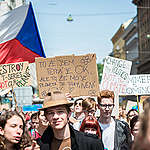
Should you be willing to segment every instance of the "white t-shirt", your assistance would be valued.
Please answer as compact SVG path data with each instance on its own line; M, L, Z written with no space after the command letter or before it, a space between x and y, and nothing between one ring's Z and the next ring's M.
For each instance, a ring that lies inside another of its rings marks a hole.
M104 148L110 150L114 150L114 140L115 126L115 122L113 118L111 118L111 120L110 124L102 124L99 122L101 128L103 132L102 133L102 139L104 146Z
M73 128L79 131L80 129L80 127L82 123L83 119L78 121L73 124Z

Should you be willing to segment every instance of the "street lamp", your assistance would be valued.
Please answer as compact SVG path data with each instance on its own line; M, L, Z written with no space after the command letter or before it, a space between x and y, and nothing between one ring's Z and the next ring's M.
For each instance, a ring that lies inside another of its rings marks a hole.
M73 19L71 15L70 13L67 19L68 22L72 22L73 20Z
M146 35L147 39L150 39L150 34L148 34Z

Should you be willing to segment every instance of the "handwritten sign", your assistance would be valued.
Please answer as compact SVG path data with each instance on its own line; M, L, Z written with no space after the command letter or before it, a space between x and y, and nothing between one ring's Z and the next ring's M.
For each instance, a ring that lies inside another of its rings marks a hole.
M129 78L128 83L126 89L125 95L145 95L150 94L150 74L141 74L139 75L130 75Z
M29 63L27 62L20 62L16 63L13 63L0 65L0 89L14 88L17 87L29 86L30 84L30 78L29 67Z
M76 56L72 55L66 56L59 56L51 58L38 58L35 60L37 73L37 77L39 90L39 94L40 98L43 98L48 92L57 91L62 91L66 93L70 93L73 96L85 96L89 95L93 96L98 95L99 89L98 77L96 61L96 55L94 54L86 54L88 55Z
M132 62L130 61L120 59L108 56L105 59L104 68L103 70L102 81L100 85L100 89L102 90L107 89L113 91L117 94L121 95L125 95L126 91L127 83L129 78Z
M103 90L107 89L113 91L114 91L115 95L115 99L114 100L115 106L113 110L112 115L116 116L116 118L119 114L119 96L120 94L125 95L127 83L129 76L131 68L132 62L125 60L120 59L108 56L105 59L104 68L103 70L102 81L100 85L100 89Z

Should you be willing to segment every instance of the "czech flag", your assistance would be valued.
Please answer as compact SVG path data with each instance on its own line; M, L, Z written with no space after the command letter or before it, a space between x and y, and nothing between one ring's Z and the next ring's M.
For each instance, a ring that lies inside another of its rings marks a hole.
M36 22L32 6L31 2L30 4L24 5L13 10L1 16L0 17L0 64L5 64L18 62L27 61L31 63L35 62L35 57L45 57L45 54L42 45L41 41Z

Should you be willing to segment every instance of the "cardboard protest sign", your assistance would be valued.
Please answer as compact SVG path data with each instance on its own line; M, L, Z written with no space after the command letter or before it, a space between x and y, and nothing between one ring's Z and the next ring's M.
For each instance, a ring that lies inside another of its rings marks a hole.
M141 74L139 75L130 75L129 78L128 83L126 89L125 95L146 95L150 94L150 74Z
M113 91L117 94L121 95L125 95L129 77L132 63L133 62L125 60L112 57L108 56L105 59L104 68L103 70L102 81L100 85L100 89L102 90L107 89Z
M76 56L72 55L66 56L58 56L51 58L38 58L35 60L37 73L37 77L39 90L39 94L40 98L43 98L48 92L57 91L62 91L66 93L70 93L72 97L77 96L85 96L89 95L90 96L94 96L98 95L99 89L98 77L96 61L96 55L94 54L88 54L86 55Z
M19 62L17 63L13 63L0 65L0 89L14 88L17 87L29 86L31 81L30 81L29 64L28 62Z

